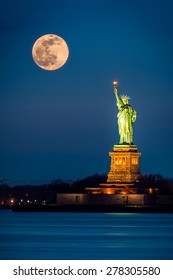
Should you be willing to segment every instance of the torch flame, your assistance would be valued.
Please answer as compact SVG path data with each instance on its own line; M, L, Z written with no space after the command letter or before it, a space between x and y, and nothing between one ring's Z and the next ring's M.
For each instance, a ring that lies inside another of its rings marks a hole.
M118 81L116 79L113 83L113 86L116 87L117 87L118 83Z

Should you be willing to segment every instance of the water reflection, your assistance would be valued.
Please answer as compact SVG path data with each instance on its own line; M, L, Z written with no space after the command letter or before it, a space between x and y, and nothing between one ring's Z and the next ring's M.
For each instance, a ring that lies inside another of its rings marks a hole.
M46 213L20 213L2 210L0 213L0 259L173 259L173 214L156 214L114 213Z

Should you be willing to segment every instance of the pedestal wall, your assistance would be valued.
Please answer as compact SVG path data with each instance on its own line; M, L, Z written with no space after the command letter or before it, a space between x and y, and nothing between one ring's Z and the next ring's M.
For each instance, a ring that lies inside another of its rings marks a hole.
M109 153L111 160L110 170L108 174L107 184L108 183L125 182L129 183L134 182L140 177L139 160L140 155L141 157L141 153L137 152L137 149L135 145L115 145L112 152Z

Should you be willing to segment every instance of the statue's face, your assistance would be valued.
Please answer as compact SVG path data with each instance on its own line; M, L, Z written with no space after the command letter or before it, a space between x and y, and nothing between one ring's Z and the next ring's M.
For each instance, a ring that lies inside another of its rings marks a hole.
M124 104L128 104L128 99L126 98L122 98L122 100Z

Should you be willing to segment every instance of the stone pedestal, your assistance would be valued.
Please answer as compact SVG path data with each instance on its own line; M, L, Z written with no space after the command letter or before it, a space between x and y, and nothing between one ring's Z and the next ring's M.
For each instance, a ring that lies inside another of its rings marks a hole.
M109 154L111 158L111 163L107 181L108 184L119 183L133 183L139 179L140 175L139 162L139 158L141 155L141 153L137 152L137 147L134 145L122 145L118 144L120 145L114 145L113 150L114 151L109 153Z
M106 194L119 194L123 195L128 194L134 194L138 193L139 190L135 187L135 182L138 182L138 180L141 174L140 175L139 162L139 158L141 155L141 153L137 152L137 147L134 145L122 145L118 144L120 145L114 145L113 150L114 151L109 153L111 160L110 170L108 174L107 182L102 184L100 184L100 189L101 193Z
M138 182L138 180L141 174L140 175L139 162L139 158L141 155L141 153L137 152L137 147L134 145L122 145L118 144L120 145L114 145L113 150L114 151L109 153L111 160L110 170L108 174L107 182L105 183L100 184L100 187L95 188L89 187L91 188L86 188L86 191L91 194L100 194L104 195L117 194L123 195L130 194L136 194L140 192L136 186L135 182Z

